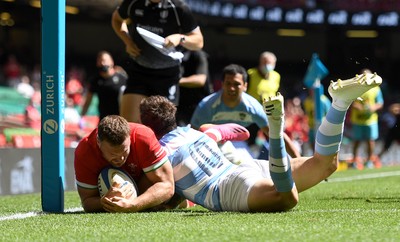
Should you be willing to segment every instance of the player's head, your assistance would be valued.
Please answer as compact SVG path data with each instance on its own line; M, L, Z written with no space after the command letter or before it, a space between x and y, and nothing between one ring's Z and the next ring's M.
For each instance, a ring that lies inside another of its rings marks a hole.
M140 115L142 124L143 124L151 128L154 132L157 138L160 139L164 135L170 131L176 128L176 119L175 115L177 109L175 105L166 98L162 96L151 96L146 98L141 101L140 106Z
M263 73L267 73L275 69L277 59L274 53L268 51L264 51L266 52L261 53L259 59L259 68Z
M233 75L240 74L242 78L241 78L243 81L243 83L247 83L247 78L248 80L247 73L247 72L245 68L239 65L235 64L231 64L224 67L223 72L223 81L224 81L227 75Z
M222 88L223 92L222 96L224 101L233 102L239 102L241 99L241 94L247 90L247 71L242 66L234 64L230 64L223 69L223 75Z
M100 149L104 158L111 164L118 167L122 166L125 162L130 152L130 146L131 142L130 137L130 127L128 122L124 118L117 115L110 115L103 118L99 123L97 130L97 142Z
M96 65L100 73L106 73L111 70L114 66L114 62L113 58L109 52L105 51L100 51L97 55Z

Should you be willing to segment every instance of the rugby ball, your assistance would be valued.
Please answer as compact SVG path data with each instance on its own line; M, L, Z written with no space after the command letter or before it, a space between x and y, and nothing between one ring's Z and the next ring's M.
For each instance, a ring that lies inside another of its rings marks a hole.
M119 168L113 167L105 167L100 173L98 177L98 189L101 197L105 195L114 182L118 183L120 187L127 186L125 185L131 184L133 194L131 197L137 197L137 190L138 192L137 186L135 182L129 174L123 170Z

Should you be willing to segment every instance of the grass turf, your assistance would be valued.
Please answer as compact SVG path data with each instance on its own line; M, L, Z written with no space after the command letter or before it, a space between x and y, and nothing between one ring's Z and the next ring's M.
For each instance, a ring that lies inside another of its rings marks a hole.
M152 213L118 214L101 213L97 214L86 214L80 211L71 211L67 209L80 207L79 199L76 192L65 192L65 206L66 212L61 214L47 214L41 213L41 203L39 194L8 196L0 197L0 221L1 241L160 241L400 241L400 167L386 167L381 169L357 171L351 170L337 172L331 176L328 182L324 182L300 194L300 202L293 210L283 213L271 213L247 214L227 212L211 212L199 206L193 208L163 212Z

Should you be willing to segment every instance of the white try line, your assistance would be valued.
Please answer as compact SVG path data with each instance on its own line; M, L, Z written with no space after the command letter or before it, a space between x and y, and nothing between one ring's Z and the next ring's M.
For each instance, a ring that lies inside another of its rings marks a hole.
M22 219L48 214L50 213L40 212L29 212L27 213L19 213L7 216L4 216L0 217L0 221L11 220ZM74 208L66 209L64 213L82 212L84 210L82 209L83 208L78 207Z
M335 182L343 182L359 180L369 179L386 177L393 176L400 176L400 171L392 171L390 172L384 172L368 174L364 174L355 176L339 178L328 178L328 182L326 183Z
M7 216L0 217L0 221L10 220L23 219L25 218L37 216L43 214L40 212L31 212L27 213L23 213L25 214L19 213Z

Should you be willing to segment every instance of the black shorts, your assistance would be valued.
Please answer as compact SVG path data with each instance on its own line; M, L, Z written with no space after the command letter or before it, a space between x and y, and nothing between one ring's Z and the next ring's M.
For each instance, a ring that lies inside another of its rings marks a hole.
M178 85L180 78L180 68L179 66L162 69L152 69L144 67L139 65L135 62L131 60L125 68L127 72L129 77L127 81L127 85L124 94L132 93L146 95L144 96L160 95L168 98L172 102L177 105L179 101L179 85Z

